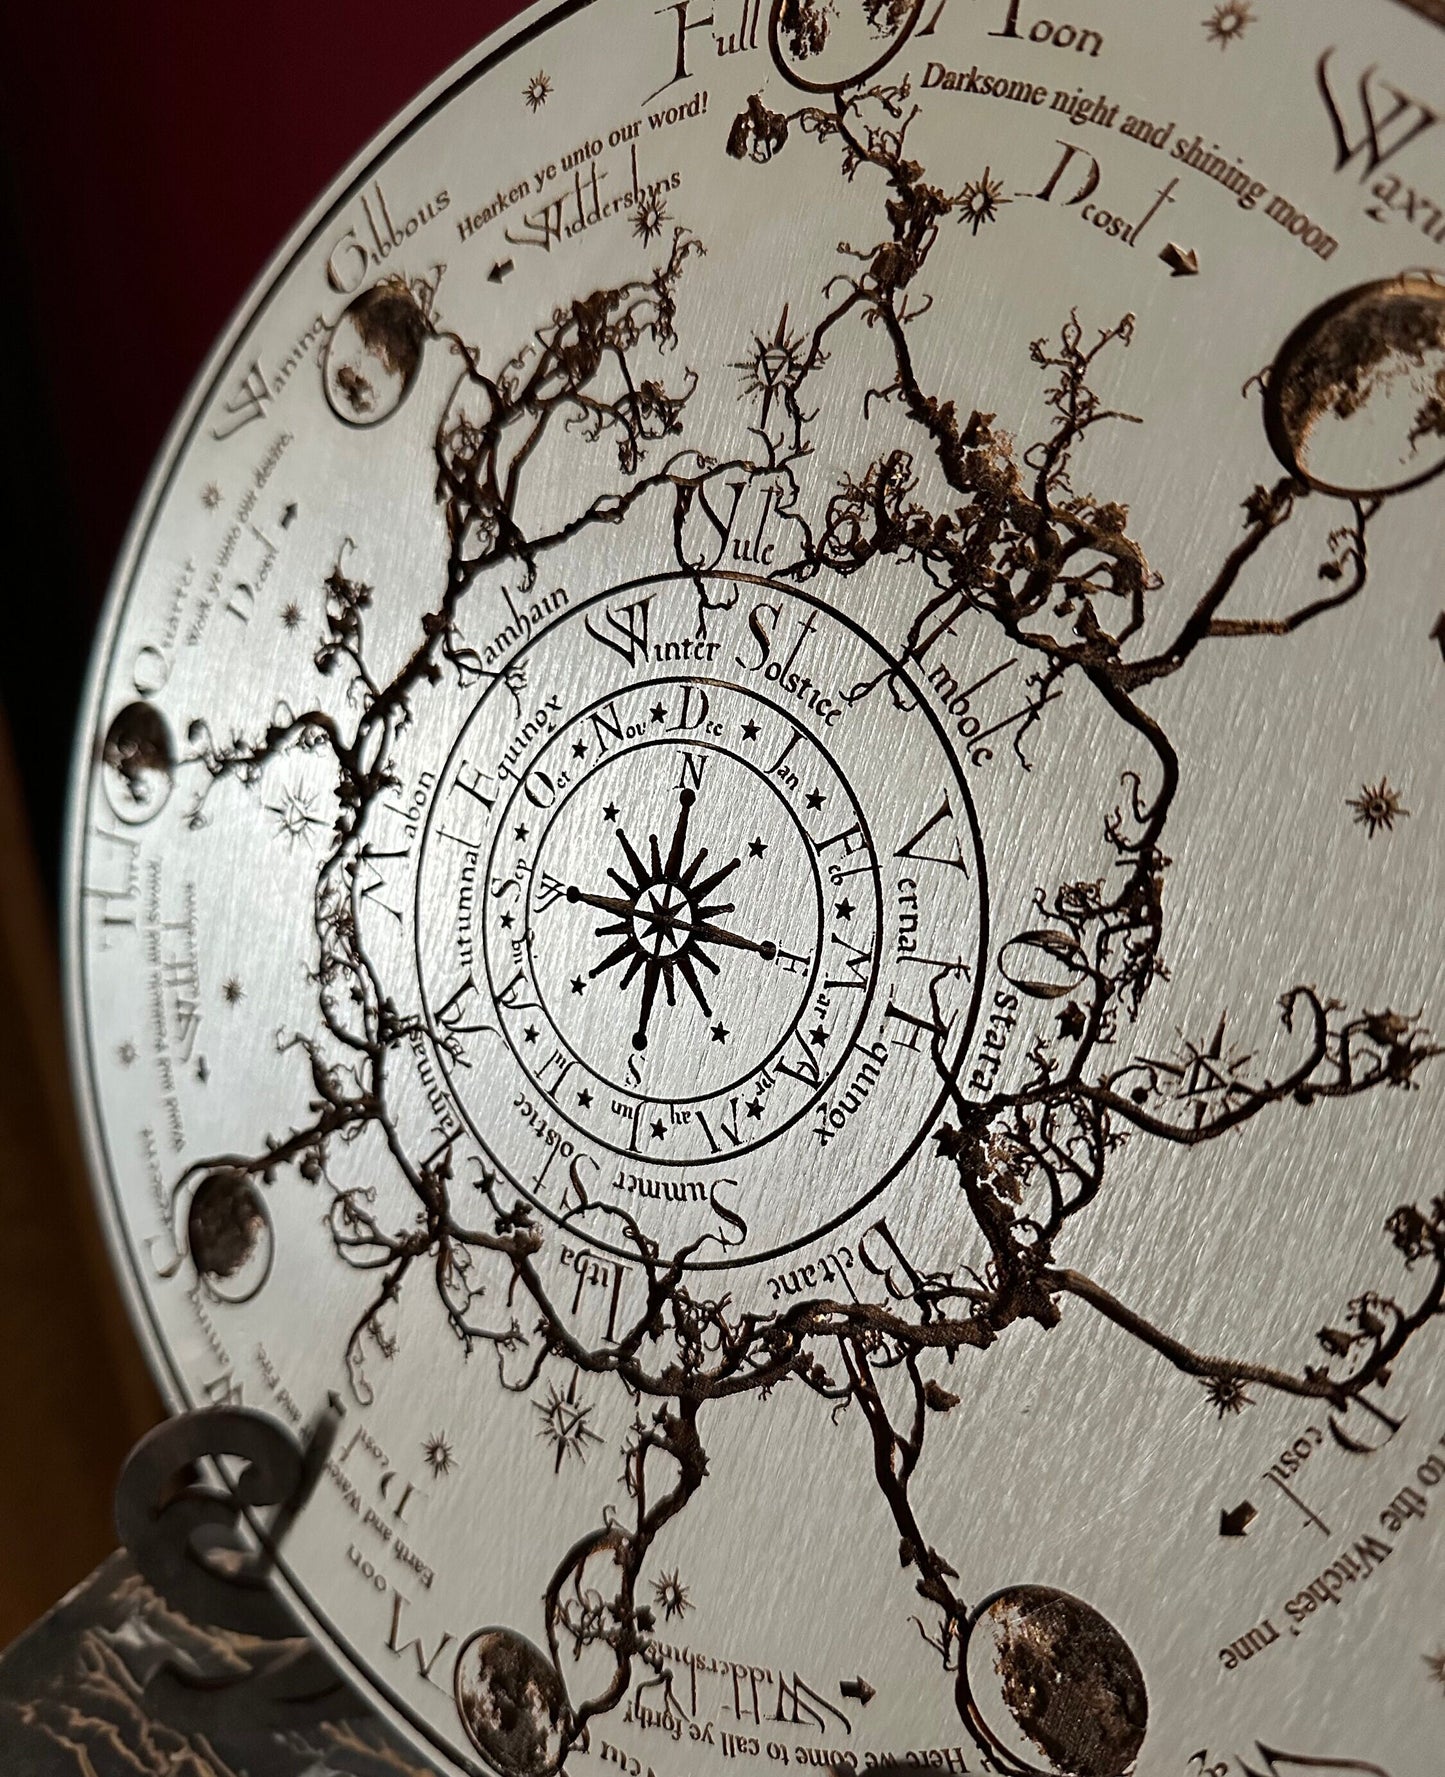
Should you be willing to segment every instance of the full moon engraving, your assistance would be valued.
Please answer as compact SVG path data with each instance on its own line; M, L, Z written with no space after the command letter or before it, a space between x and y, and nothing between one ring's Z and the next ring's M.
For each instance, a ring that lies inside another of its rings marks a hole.
M1007 1589L985 1603L976 1615L960 1670L960 1692L965 1711L1009 1770L1023 1777L1127 1777L1142 1747L1149 1716L1144 1677L1132 1650L1114 1625L1085 1601L1052 1587L1025 1585Z
M534 1777L554 1767L560 1743L559 1724L565 1709L565 1697L556 1670L536 1646L517 1632L501 1627L480 1630L470 1637L456 1658L454 1692L458 1714L471 1742L504 1777Z

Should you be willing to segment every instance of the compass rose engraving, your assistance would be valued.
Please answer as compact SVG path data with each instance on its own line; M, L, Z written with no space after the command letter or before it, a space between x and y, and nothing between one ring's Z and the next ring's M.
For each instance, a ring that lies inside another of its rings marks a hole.
M683 868L690 816L697 792L684 786L678 793L678 813L666 860L662 859L656 834L649 837L650 863L644 863L620 826L615 831L631 876L610 867L607 873L624 892L621 897L587 892L573 884L566 889L566 899L617 915L612 923L596 927L597 937L617 937L621 940L588 974L594 979L620 967L619 987L626 991L641 972L642 984L632 1047L641 1053L648 1047L648 1028L659 984L669 1006L676 1004L675 977L680 975L706 1019L713 1011L697 972L699 966L717 976L721 968L709 952L712 947L750 951L770 963L778 954L778 945L770 939L761 942L715 925L714 917L735 912L735 903L707 900L741 864L740 856L705 875L698 875L709 854L704 845Z
M437 1067L457 1116L540 1207L609 1252L615 1211L634 1217L668 1245L702 1242L697 1264L738 1264L808 1236L795 1200L766 1186L780 1172L814 1180L806 1218L833 1217L884 1182L919 1147L941 1091L936 1048L946 1070L963 1053L981 979L978 841L957 761L916 693L850 712L843 691L880 670L877 644L820 602L781 587L734 592L720 582L709 619L708 658L732 659L741 678L619 674L610 613L634 601L622 590L569 614L527 650L527 675L547 720L489 692L462 725L435 790L422 848L417 962L437 1042ZM666 658L692 659L697 615L695 581L651 582L649 633ZM899 796L888 761L912 746L928 773ZM975 954L956 968L961 940Z
M582 1064L594 1075L585 1087L599 1111L612 1090L638 1096L648 1149L677 1161L688 1150L695 1119L667 1112L657 1133L660 1107L698 1103L746 1084L803 1022L822 967L826 920L821 867L809 840L806 801L775 781L741 748L665 726L684 712L684 699L653 686L635 700L609 696L607 722L585 714L566 729L547 754L567 761L567 790L541 820L504 823L488 880L498 886L497 950L505 985L515 932L507 870L526 896L518 957L525 962L557 1048L523 1036L520 1058L549 1094ZM637 743L619 747L607 723L613 716ZM841 803L847 792L837 778L826 778L829 796Z

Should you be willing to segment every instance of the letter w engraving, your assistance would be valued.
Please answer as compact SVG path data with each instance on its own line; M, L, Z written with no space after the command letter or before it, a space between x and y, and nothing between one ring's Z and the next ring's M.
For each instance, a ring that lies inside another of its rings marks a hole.
M1348 124L1330 82L1329 63L1334 52L1332 47L1322 54L1317 65L1317 79L1337 143L1335 171L1342 172L1359 156L1363 156L1362 184L1382 165L1439 121L1438 113L1377 76L1377 68L1373 64L1362 72L1358 84L1359 120ZM1389 106L1381 95L1388 95Z
M639 657L645 660L648 652L649 610L652 594L625 605L605 609L602 615L605 628L595 627L590 616L584 619L585 628L594 639L623 656L629 666L635 665Z

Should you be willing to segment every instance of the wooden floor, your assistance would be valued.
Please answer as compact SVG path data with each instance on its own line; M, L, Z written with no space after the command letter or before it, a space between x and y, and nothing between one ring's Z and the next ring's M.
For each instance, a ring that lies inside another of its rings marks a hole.
M0 1647L95 1566L115 1545L110 1503L114 1479L125 1450L162 1412L108 1268L76 1131L64 1049L54 937L39 883L8 740L0 714L0 1026Z

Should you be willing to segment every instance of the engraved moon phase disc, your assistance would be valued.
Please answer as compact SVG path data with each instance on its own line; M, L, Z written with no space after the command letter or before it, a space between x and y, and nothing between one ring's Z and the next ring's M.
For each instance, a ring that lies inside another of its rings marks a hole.
M1445 1122L1440 885L1444 878L1445 55L1425 0L1085 0L1062 15L1026 0L585 2L533 9L436 83L316 206L223 339L161 461L118 572L80 731L67 913L74 1064L100 1202L145 1344L175 1407L255 1407L296 1435L340 1411L324 1474L283 1538L275 1586L343 1675L436 1769L484 1777L912 1767L1029 1777L1436 1777L1445 1711L1445 1204L1434 1176Z

